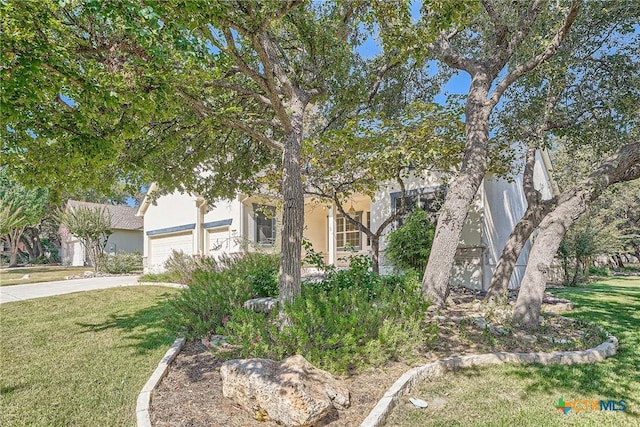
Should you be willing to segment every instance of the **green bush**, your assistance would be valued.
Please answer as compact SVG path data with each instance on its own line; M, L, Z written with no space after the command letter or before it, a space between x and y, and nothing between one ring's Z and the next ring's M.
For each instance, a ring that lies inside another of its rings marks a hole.
M211 332L222 333L221 329L233 311L241 307L244 302L252 297L248 283L236 277L230 272L205 271L199 270L194 273L193 283L186 289L169 302L169 310L167 320L169 325L177 331L182 332L188 338L200 338Z
M138 252L128 253L122 252L124 253L110 254L106 254L102 256L99 265L99 271L110 274L127 274L142 271L142 257Z
M589 269L589 273L590 275L599 276L604 276L606 277L611 276L611 272L609 268L607 267L600 267L590 266Z
M210 332L221 332L221 328L234 310L241 308L243 303L251 298L273 296L277 296L278 284L277 278L279 262L278 256L259 253L253 253L242 256L224 256L214 264L211 260L207 261L208 269L196 268L191 274L189 279L190 285L171 302L169 320L176 330L181 330L190 338L201 337Z
M279 255L255 252L242 255L224 256L219 259L217 266L218 270L228 270L236 277L247 282L250 286L252 297L278 297L278 276L280 260Z
M309 283L308 286L312 287L318 290L328 291L333 290L342 290L356 288L365 290L369 296L380 280L382 280L380 276L371 270L372 262L368 256L364 255L354 255L348 258L349 264L349 269L339 269L331 268L325 269L325 279L318 282Z
M168 259L165 261L164 266L166 273L170 277L170 281L182 284L191 284L193 274L198 267L198 262L197 258L191 255L188 255L181 251L172 250L172 252Z
M385 252L391 263L399 270L414 270L420 272L424 271L429 256L435 233L435 225L424 210L420 209L415 209L407 218L403 225L389 234L387 247Z
M420 290L420 285L415 276L397 276L392 280L386 280L377 275L370 276L357 266L355 271L337 274L320 284L304 283L302 296L285 309L291 325L279 329L278 312L273 312L267 315L244 309L234 310L224 329L230 341L239 346L240 357L264 357L279 359L296 354L301 354L316 366L335 372L344 372L382 364L389 360L413 358L435 335L435 330L424 323L424 316L427 306ZM367 287L362 287L356 284L366 283ZM349 277L348 282L342 279Z

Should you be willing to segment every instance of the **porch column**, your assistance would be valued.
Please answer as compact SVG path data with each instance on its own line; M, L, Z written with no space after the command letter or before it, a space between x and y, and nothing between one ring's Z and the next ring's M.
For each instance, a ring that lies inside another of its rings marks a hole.
M195 235L193 252L195 255L204 256L204 235L205 231L203 227L204 219L204 213L206 202L202 197L197 197L195 201L196 211L197 213L196 218Z
M330 205L328 211L327 219L328 227L328 264L335 265L335 218L333 205Z

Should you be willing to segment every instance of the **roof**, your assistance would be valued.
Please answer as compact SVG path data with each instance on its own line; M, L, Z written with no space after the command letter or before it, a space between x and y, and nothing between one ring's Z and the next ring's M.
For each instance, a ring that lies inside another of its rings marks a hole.
M140 206L136 214L136 216L140 217L144 216L149 206L152 202L151 194L158 189L157 183L154 182L150 184L150 185Z
M112 229L129 230L142 230L144 225L143 218L136 216L137 209L126 205L114 205L93 203L73 200L69 200L66 207L77 207L82 206L90 208L104 208L111 214Z

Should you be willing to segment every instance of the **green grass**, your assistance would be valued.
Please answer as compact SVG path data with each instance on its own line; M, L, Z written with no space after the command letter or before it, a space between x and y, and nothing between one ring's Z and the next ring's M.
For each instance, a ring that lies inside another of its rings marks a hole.
M574 301L576 310L566 315L600 324L621 340L617 356L596 364L566 366L518 365L465 369L416 387L408 397L418 397L435 403L434 399L447 402L440 408L415 409L409 404L401 403L393 412L387 426L547 426L640 426L640 280L637 276L607 280L580 288L567 288L554 293ZM560 397L567 401L582 399L626 401L627 411L570 412L565 416L554 407Z
M0 305L0 426L134 426L137 395L175 338L163 325L164 301L177 290L158 287L134 287L85 292Z
M82 275L86 271L93 271L92 267L74 267L52 266L38 266L40 267L18 268L7 269L0 271L0 286L16 285L21 284L28 284L41 282L65 280L65 276L76 275ZM26 274L30 275L29 279L21 279Z

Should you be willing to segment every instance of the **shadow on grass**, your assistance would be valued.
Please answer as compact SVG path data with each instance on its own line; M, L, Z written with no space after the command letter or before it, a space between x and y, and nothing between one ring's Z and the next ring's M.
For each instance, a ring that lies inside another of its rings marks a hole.
M131 314L110 314L109 319L101 323L83 323L79 322L75 324L85 329L81 333L97 332L114 329L122 331L124 344L119 347L128 347L136 349L138 353L145 353L150 350L166 346L174 341L178 333L169 327L166 321L169 313L169 306L170 294L162 294L156 298L158 302L154 305L137 311Z
M638 400L638 386L640 379L638 368L640 364L640 287L638 278L624 279L616 278L616 282L629 282L631 286L619 286L599 283L579 288L565 288L554 292L574 303L575 311L564 315L594 323L603 327L618 338L620 343L617 355L603 362L570 366L556 365L510 366L507 370L509 375L535 380L528 387L529 391L541 391L549 393L563 393L566 398L572 393L592 394L606 400L611 399ZM627 413L637 418L640 414L637 407L630 407Z

